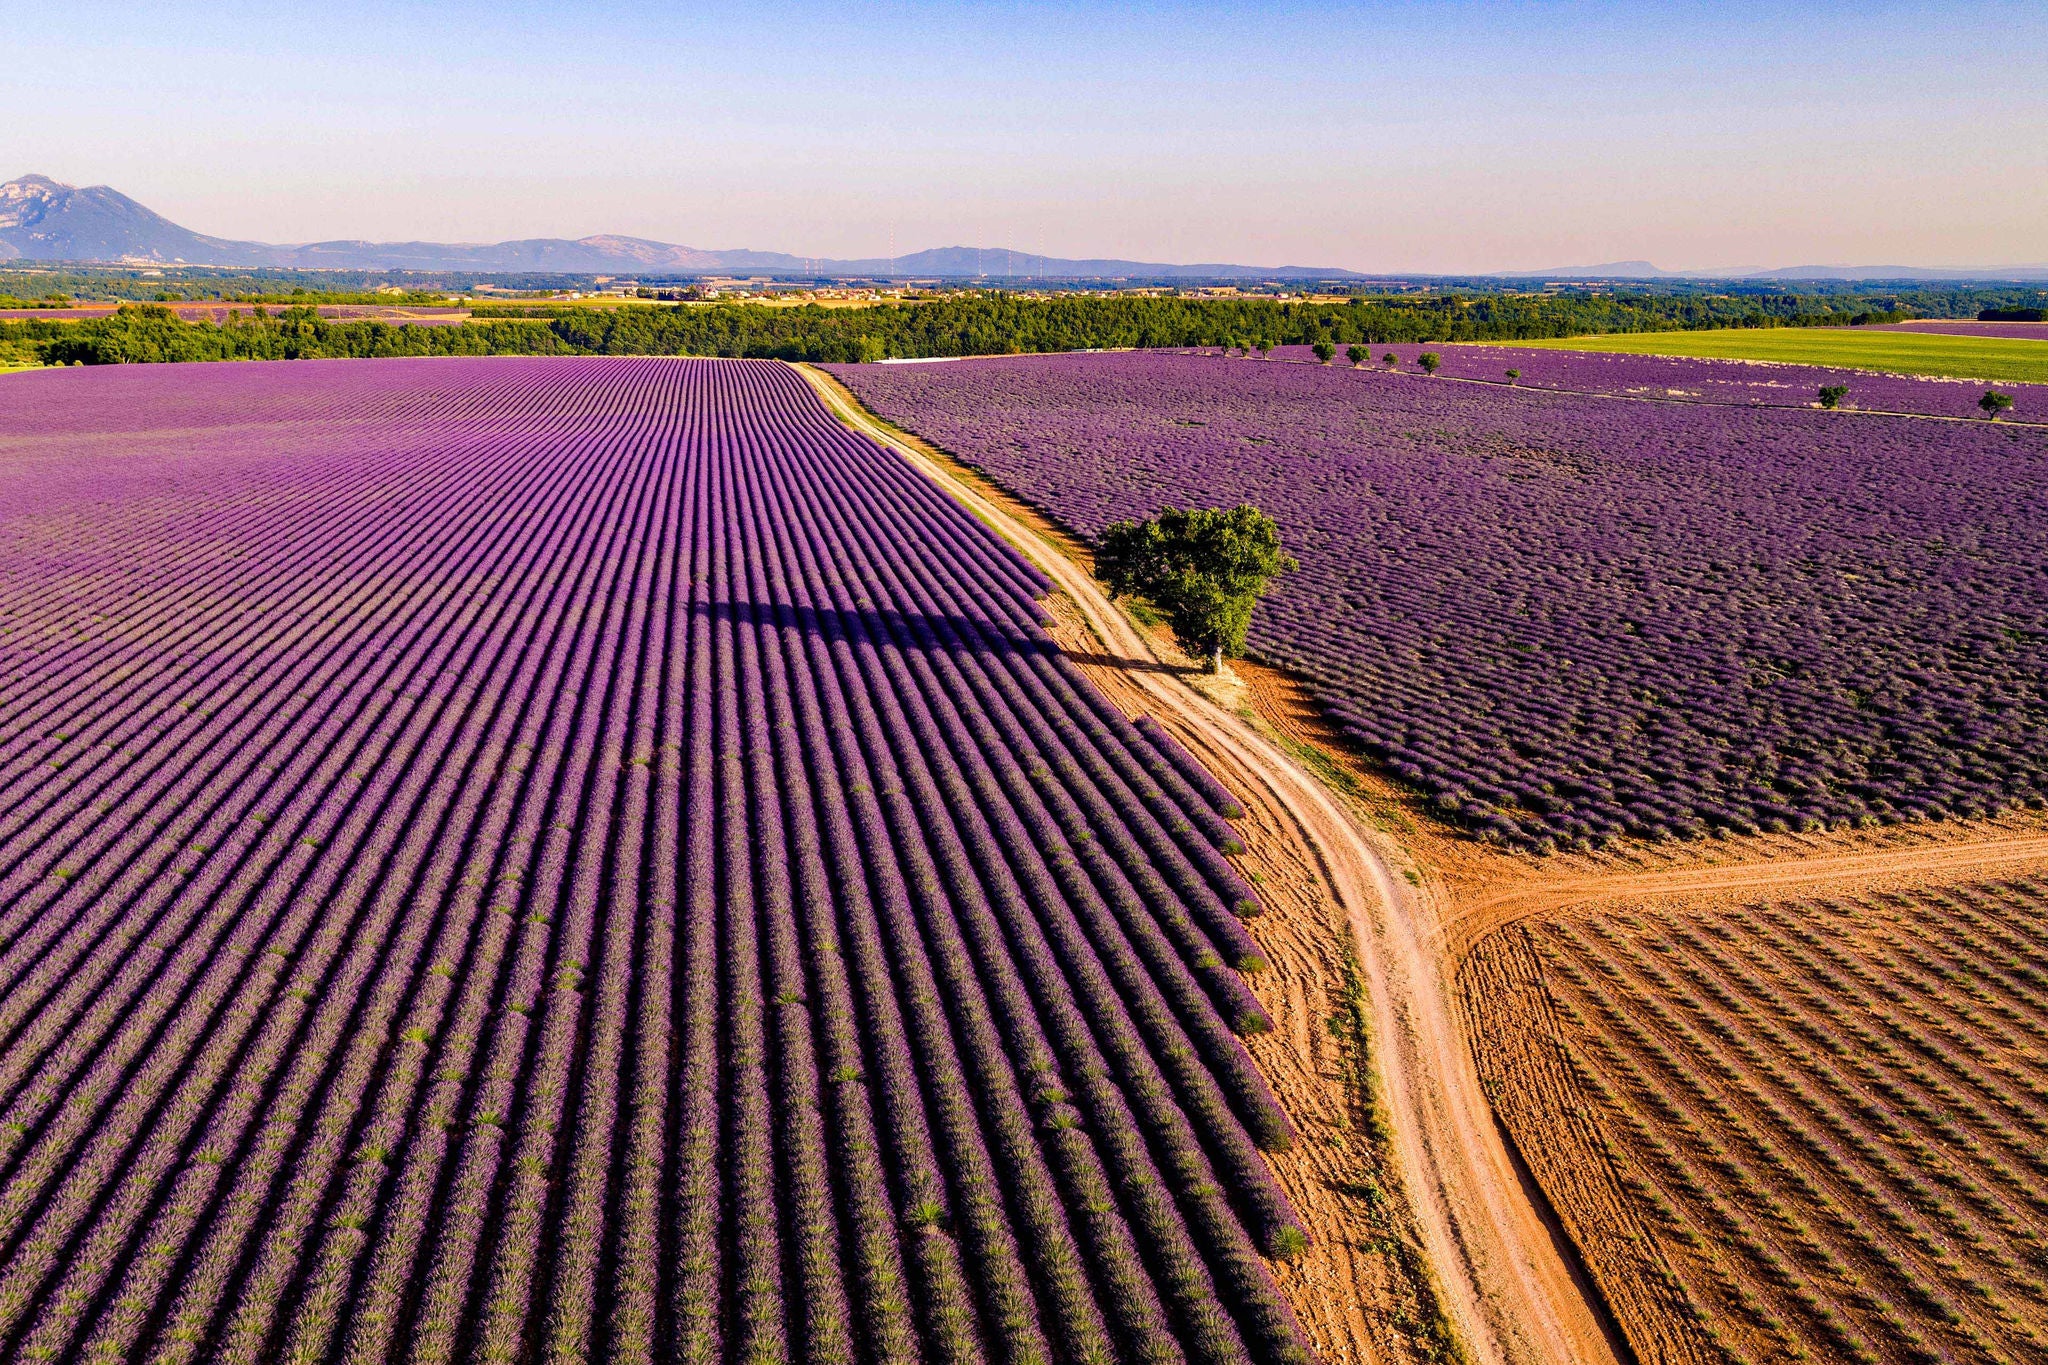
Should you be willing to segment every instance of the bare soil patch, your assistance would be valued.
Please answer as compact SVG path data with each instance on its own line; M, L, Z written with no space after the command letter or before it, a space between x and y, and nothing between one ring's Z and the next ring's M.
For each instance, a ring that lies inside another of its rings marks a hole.
M1483 940L1460 975L1481 1075L1502 1117L1644 1361L2039 1361L2048 1358L2048 1296L2042 1238L2048 1235L2048 1003L2048 877L1968 878L1936 887L1827 896L1728 895L1700 903L1612 902L1524 918Z

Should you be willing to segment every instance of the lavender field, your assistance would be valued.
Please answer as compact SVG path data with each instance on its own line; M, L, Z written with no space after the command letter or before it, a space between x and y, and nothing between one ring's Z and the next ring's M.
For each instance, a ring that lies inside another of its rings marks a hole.
M1667 403L1817 408L1820 388L1839 385L1848 391L1839 404L1845 412L1886 412L1982 421L1978 400L1989 386L2014 396L2016 404L2005 420L2048 424L2048 386L1905 375L1775 362L1624 354L1471 343L1421 345L1404 343L1373 345L1365 370L1388 371L1384 356L1394 354L1393 373L1423 379L1416 358L1426 351L1441 358L1437 377ZM1307 346L1276 347L1270 360L1241 363L1318 363ZM1350 365L1340 352L1334 365Z
M794 372L766 361L504 360L318 362L47 371L11 379L0 423L0 1356L10 1359L447 1360L1306 1362L1265 1257L1298 1249L1301 1228L1261 1154L1294 1134L1237 1036L1268 1025L1240 973L1261 967L1215 784L1180 750L1129 725L1046 640L1036 572L908 467L834 423Z
M1270 361L1134 352L837 370L876 413L930 439L1086 534L1163 506L1254 502L1277 518L1302 570L1281 580L1252 624L1255 651L1312 679L1329 710L1391 771L1429 794L1446 818L1518 848L1595 847L1616 839L1979 815L2048 798L2048 432L2015 426L1694 403L1652 403ZM1545 355L1639 366L1639 358Z
M2048 322L1989 322L1970 320L1925 319L1885 325L1883 329L1940 334L2035 340L2048 340Z

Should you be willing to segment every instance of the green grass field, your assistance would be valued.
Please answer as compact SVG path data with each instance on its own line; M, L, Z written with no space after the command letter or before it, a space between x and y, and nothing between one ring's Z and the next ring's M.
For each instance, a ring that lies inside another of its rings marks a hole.
M1771 361L2002 382L2048 383L2048 344L2033 340L1839 328L1772 328L1636 333L1531 341L1517 344L1558 349L1655 355Z

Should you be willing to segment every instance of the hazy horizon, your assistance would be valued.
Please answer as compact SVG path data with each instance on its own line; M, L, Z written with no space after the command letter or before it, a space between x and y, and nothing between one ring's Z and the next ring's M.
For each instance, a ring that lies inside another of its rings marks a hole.
M1942 268L2036 265L2048 258L2048 12L2015 6L1403 4L1361 6L893 4L851 17L809 2L756 13L714 4L684 17L633 3L614 8L373 4L342 17L309 5L81 5L12 19L5 174L111 185L188 228L221 237L277 242L351 238L480 242L617 233L712 249L748 248L854 259L981 244L1058 256L1445 273L1543 269L1642 259L1674 271L1889 264Z

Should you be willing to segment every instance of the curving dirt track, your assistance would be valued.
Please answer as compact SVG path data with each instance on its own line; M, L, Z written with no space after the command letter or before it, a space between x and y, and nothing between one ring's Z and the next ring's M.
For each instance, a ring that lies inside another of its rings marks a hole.
M804 366L801 371L841 420L900 454L1018 546L1071 597L1100 641L1105 661L1122 661L1132 682L1197 756L1252 778L1293 823L1295 833L1345 912L1370 993L1378 1078L1404 1182L1447 1308L1472 1355L1481 1364L1617 1362L1617 1354L1501 1139L1456 1012L1454 967L1435 905L1391 871L1384 842L1355 819L1325 787L1246 721L1216 706L1159 661L1142 633L1104 597L1091 575L1009 511L871 417L828 376Z
M1757 861L1577 878L1554 878L1505 886L1458 904L1444 922L1445 947L1454 961L1460 961L1489 933L1515 921L1547 911L1628 898L1688 899L1695 897L1756 892L1783 893L1837 885L1874 886L1956 881L2028 870L2048 863L2048 835L2035 834L1928 845L1909 849Z

